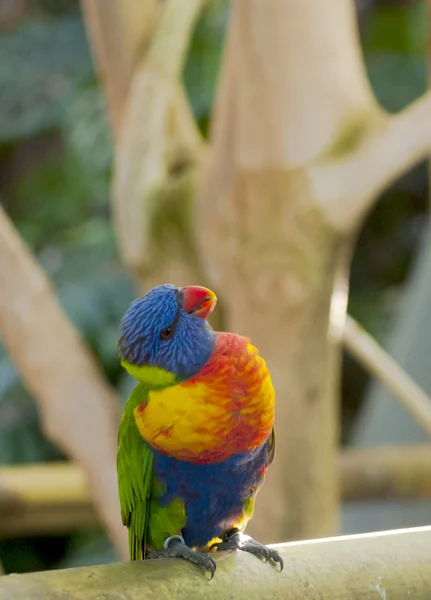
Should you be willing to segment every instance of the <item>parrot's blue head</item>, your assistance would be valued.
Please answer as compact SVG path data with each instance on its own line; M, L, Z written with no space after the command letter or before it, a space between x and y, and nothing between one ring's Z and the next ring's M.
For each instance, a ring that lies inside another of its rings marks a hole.
M188 379L197 373L208 361L214 349L215 337L207 318L216 305L216 296L211 290L198 286L178 288L171 284L163 284L152 289L145 296L134 301L127 310L121 322L121 336L119 342L119 347L122 363L131 375L142 381L160 381L164 385ZM163 377L166 372L172 376L170 380Z

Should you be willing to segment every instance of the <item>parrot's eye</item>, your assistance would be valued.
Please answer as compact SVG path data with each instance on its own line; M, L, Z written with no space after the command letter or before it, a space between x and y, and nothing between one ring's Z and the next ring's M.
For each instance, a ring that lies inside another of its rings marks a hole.
M160 334L160 338L161 340L165 340L169 339L172 335L174 330L172 326L168 326L162 330Z

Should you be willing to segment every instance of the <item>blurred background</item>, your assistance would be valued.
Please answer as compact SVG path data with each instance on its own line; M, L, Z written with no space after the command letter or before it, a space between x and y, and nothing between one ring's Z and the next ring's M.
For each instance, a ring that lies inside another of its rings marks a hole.
M133 283L118 258L110 214L109 191L113 155L111 137L103 98L97 82L79 4L75 0L0 0L0 202L29 246L52 279L64 310L83 335L122 399L126 399L132 384L119 366L116 345L120 318L135 294ZM421 164L388 190L370 215L358 241L352 267L349 311L431 394L431 376L425 359L430 353L431 327L429 293L431 289L431 259L426 232L429 210L427 167ZM368 73L378 99L389 112L401 109L427 88L425 2L417 0L363 0L357 3L361 36ZM368 374L346 355L343 364L342 407L342 444L349 445L422 442L427 437L386 392L370 381ZM4 349L0 344L0 466L66 460L62 453L45 438L41 431L37 408ZM103 530L95 524L65 535L26 537L23 533L13 538L2 535L0 510L0 560L6 572L23 572L113 561L117 556ZM209 2L196 27L183 77L193 110L201 131L207 136L228 13L228 2ZM430 504L426 501L403 503L349 503L343 510L343 531L352 532L424 524L431 514Z

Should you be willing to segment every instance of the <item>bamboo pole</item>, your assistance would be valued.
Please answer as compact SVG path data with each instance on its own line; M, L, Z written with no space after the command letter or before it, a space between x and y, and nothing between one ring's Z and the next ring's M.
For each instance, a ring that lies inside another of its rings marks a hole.
M84 472L79 466L71 463L54 463L50 464L0 468L0 539L32 535L62 534L100 524L100 520L94 507ZM417 499L431 498L431 446L425 444L411 447L390 447L344 450L339 456L339 471L343 501L374 500L390 498Z
M80 530L98 523L101 524L93 503L84 470L73 463L53 463L41 465L27 465L0 469L0 539L32 535L59 534Z
M431 434L431 402L429 397L398 363L380 347L373 337L369 334L353 319L347 314L344 331L344 344L349 353L368 371L380 380L430 436Z
M7 576L0 579L0 600L97 600L104 598L135 600L195 599L204 597L208 600L240 599L337 600L425 600L429 598L431 586L431 527L409 529L277 545L286 565L282 573L244 552L224 553L216 556L217 570L211 583L199 568L182 560L151 560L126 564L116 564Z
M358 449L348 449L341 453L339 459L339 472L341 480L343 502L365 500L378 500L390 498L407 499L418 499L431 498L431 445L424 444L415 446L394 446Z

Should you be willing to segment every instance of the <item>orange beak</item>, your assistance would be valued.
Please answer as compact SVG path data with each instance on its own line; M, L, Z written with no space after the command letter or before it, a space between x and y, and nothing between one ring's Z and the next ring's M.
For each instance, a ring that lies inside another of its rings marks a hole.
M215 307L217 299L215 294L207 288L199 286L188 286L180 288L180 290L183 294L183 309L189 314L205 319L211 314Z

